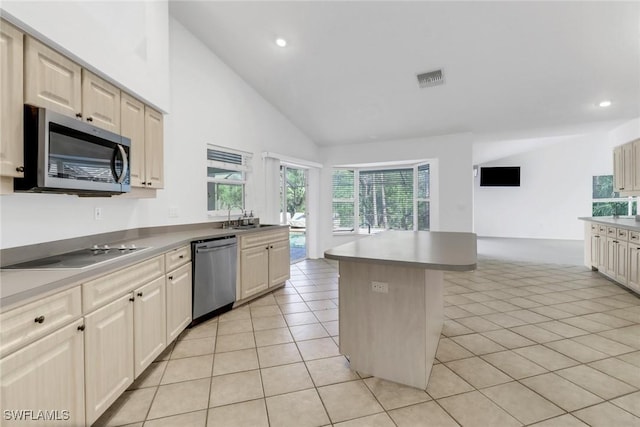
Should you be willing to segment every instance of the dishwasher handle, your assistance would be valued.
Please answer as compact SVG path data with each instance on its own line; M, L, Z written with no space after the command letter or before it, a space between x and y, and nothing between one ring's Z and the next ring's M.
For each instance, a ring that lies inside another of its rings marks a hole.
M206 247L196 248L196 253L203 253L212 252L237 246L238 245L234 243L234 244L212 247L210 248Z

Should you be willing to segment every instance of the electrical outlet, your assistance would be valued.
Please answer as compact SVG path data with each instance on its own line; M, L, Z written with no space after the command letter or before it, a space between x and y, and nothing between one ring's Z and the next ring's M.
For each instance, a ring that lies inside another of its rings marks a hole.
M371 288L373 292L384 293L388 293L388 283L384 282L380 282L372 281L371 284Z
M169 207L169 217L171 218L175 218L179 216L179 208L176 206L173 206Z
M103 215L102 208L100 207L95 207L94 210L94 220L101 220L103 219Z

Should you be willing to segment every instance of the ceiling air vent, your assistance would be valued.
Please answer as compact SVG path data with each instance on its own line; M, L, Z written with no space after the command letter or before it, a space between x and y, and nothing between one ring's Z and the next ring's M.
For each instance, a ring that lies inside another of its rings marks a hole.
M423 73L417 75L418 83L420 88L424 88L436 86L441 85L445 83L444 74L442 69L432 71Z

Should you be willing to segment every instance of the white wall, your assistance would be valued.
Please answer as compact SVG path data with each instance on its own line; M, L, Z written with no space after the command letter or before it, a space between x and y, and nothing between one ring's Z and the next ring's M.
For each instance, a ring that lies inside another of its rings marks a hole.
M171 114L165 116L165 189L158 191L156 199L93 198L87 199L64 195L20 194L0 196L1 248L5 248L137 227L202 222L208 220L206 212L206 143L209 142L254 153L253 172L250 177L247 207L259 215L266 199L261 151L282 152L301 159L318 160L318 150L314 143L297 129L179 23L170 18L170 74ZM104 220L98 221L93 219L93 207L102 207ZM167 218L171 206L179 207L178 218Z
M123 2L103 1L5 1L1 2L3 16L28 32L59 49L86 68L90 69L129 91L163 111L169 111L168 3L164 1L127 1Z
M362 237L355 235L332 235L332 167L338 165L401 161L423 159L437 159L438 167L438 201L432 205L440 221L431 228L435 231L458 231L469 232L473 230L473 192L472 169L472 134L455 134L443 136L390 141L382 141L334 147L321 148L324 167L321 173L321 243L323 250Z
M578 217L591 216L592 176L612 174L612 146L609 136L605 131L563 139L553 145L548 145L532 151L507 157L478 166L521 166L521 187L479 187L479 173L474 183L475 215L475 231L480 236L527 238L570 239L582 240L584 236L583 222Z
M634 140L640 138L640 118L636 118L625 123L615 128L609 132L609 142L612 147L618 146Z

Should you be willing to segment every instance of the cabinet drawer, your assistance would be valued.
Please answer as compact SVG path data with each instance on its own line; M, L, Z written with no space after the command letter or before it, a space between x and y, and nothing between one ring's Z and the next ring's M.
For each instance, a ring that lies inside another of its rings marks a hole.
M278 231L268 232L260 232L240 237L240 245L241 249L243 249L261 245L277 241L288 240L289 236L289 233L287 229L283 229Z
M598 234L599 230L599 228L598 224L592 223L590 225L592 234Z
M101 306L153 280L158 277L164 275L164 254L154 258L112 273L106 275L83 284L83 313L88 313Z
M629 236L628 238L630 242L636 243L640 242L640 232L633 231L629 231Z
M185 246L183 247L177 248L165 254L165 266L167 272L171 271L177 268L191 260L191 246Z
M5 355L59 328L81 316L81 293L80 286L68 290L42 299L7 312L0 315L0 323L2 327L0 331L0 341L1 345L0 356Z
M618 228L617 230L616 237L620 240L628 241L628 230Z
M612 237L617 237L617 229L614 227L607 227L607 236Z
M607 233L607 227L604 225L600 225L599 223L598 228L598 230L601 235L603 235Z

